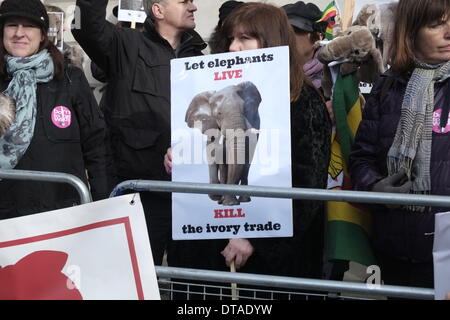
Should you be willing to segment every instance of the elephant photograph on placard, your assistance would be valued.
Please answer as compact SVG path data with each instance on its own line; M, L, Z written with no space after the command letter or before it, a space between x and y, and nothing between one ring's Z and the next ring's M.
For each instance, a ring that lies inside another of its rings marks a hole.
M256 147L260 128L260 119L258 109L262 99L257 87L251 82L247 81L236 85L228 86L218 91L208 91L197 94L192 100L186 112L185 121L190 128L198 128L207 138L206 152L209 170L210 184L224 184L247 185L250 167ZM238 205L243 202L251 202L250 196L220 195L208 195L211 199L225 206Z

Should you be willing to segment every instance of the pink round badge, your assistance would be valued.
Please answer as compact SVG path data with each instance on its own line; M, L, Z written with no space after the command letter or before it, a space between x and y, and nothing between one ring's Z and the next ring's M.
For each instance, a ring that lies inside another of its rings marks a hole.
M51 117L53 124L59 128L66 128L70 126L71 124L71 113L70 109L64 106L57 106L52 110Z

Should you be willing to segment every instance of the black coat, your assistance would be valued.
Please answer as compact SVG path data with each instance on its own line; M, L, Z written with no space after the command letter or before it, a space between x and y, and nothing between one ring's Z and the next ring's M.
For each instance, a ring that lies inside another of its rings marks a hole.
M114 161L113 166L114 174L119 177L129 179L147 179L170 180L163 166L164 155L170 144L170 60L174 58L201 55L201 50L207 46L197 33L190 31L183 35L181 44L177 50L173 50L169 43L159 35L150 19L145 20L144 31L116 27L105 20L107 0L78 0L77 4L81 10L81 28L72 30L73 35L95 64L104 71L108 80L108 85L104 100L105 114Z
M350 157L350 173L354 189L360 191L371 191L374 184L388 175L387 168L387 154L393 142L398 124L400 120L403 99L409 78L405 76L397 75L390 71L380 78L374 86L364 109L363 117L355 137L355 142ZM373 213L372 236L373 245L376 250L393 257L412 262L432 262L432 255L434 226L435 222L434 213L450 210L449 208L438 208L434 207L422 213L399 210L391 210L384 206L372 205L368 206ZM431 189L431 195L450 195L450 132L437 132L433 129L430 165ZM445 90L445 84L436 84L435 104L434 109L439 115L444 105L444 96L449 94ZM384 85L389 75L391 82L389 86Z
M104 140L105 136L105 123L88 83L81 69L68 67L65 71L63 78L58 80L54 79L47 83L37 83L37 113L34 134L29 147L15 169L69 173L78 177L87 185L88 181L90 186L93 199L96 200L108 197ZM0 184L0 219L15 217L72 206L80 203L80 196L73 187L67 184L10 180L2 180ZM52 122L52 110L62 105L71 111L71 124L66 128L60 128ZM0 79L0 87L3 91L7 86L7 79ZM86 172L90 176L87 180Z
M325 202L316 200L293 200L293 237L285 238L273 238L249 239L255 250L254 254L248 261L241 272L258 273L298 277L317 278L322 278L322 267L324 243L325 209ZM291 104L291 122L292 186L298 188L326 189L331 150L331 140L332 126L326 106L319 94L312 86L305 84L303 88L299 99Z

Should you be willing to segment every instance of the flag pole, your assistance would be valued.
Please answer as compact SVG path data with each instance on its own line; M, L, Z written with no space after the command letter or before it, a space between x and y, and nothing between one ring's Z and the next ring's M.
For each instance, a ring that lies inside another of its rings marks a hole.
M353 15L354 10L355 6L355 0L346 0L345 3L344 14L342 20L342 31L344 31L349 27L352 25Z

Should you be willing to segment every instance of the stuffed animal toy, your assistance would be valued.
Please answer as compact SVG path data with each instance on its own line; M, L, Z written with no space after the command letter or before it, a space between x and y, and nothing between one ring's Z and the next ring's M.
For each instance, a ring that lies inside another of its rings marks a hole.
M0 136L3 136L7 130L11 125L15 119L15 115L16 109L15 100L8 96L0 93Z
M363 26L367 26L371 32L374 37L378 37L380 32L381 24L381 13L378 6L374 4L368 4L363 6L361 10L358 14L353 24L355 27L356 25Z
M323 47L319 54L319 59L326 67L331 62L335 62L340 63L340 69L342 76L356 72L357 78L362 82L373 83L380 74L384 72L384 67L380 51L376 48L375 39L367 26L351 26L345 31L340 33L338 36ZM327 67L324 70L324 78L322 81L322 86L324 90L325 97L330 97L332 85L331 80L331 75Z
M391 47L393 34L395 25L395 13L398 3L396 2L392 2L390 3L383 3L378 5L370 4L363 6L353 24L354 25L367 26L375 38L376 39L377 47L380 51L382 53L384 66L387 67L389 60L389 52Z
M76 44L68 46L64 49L63 56L69 61L72 66L80 68L82 70L84 70L83 63L84 65L85 56L84 52L80 46Z
M382 52L384 65L387 66L389 62L389 52L392 44L395 25L395 14L398 4L397 2L390 3L380 4L379 7L381 15L380 16L380 22L381 26L380 31L378 36L382 43Z

